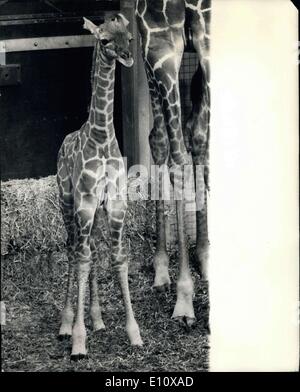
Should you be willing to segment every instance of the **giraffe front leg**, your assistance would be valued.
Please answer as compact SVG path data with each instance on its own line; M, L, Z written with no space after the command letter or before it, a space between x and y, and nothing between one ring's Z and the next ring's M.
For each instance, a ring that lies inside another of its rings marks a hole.
M195 185L196 189L196 245L195 254L196 264L199 269L200 273L202 279L207 280L208 270L209 241L208 238L207 211L207 199L205 179L205 168L201 165L194 164Z
M133 311L131 302L130 295L128 280L128 267L127 261L120 265L115 267L117 271L120 285L123 297L123 301L125 306L126 316L126 329L131 345L136 346L142 346L143 342L140 334L140 330L138 324L135 319Z
M177 200L176 203L177 216L179 255L179 277L177 283L177 299L175 307L173 313L172 318L177 319L181 323L188 329L193 325L196 320L193 307L194 287L189 266L189 261L186 241L184 229L184 202L181 200Z
M126 315L126 329L131 345L140 346L143 344L140 334L139 327L135 319L131 301L128 280L128 262L123 243L122 234L126 210L126 203L123 201L113 200L115 201L109 201L107 206L108 218L111 235L112 267L118 278L123 298Z
M71 359L76 361L82 359L87 356L86 343L86 331L84 319L85 300L87 287L88 285L92 260L92 256L90 243L91 231L93 225L93 221L97 203L97 198L95 197L84 195L82 197L81 204L75 213L75 217L78 231L75 254L77 261L78 298L77 299L77 310L76 317L72 332L72 348Z
M207 212L207 189L209 189L209 168L208 164L209 148L209 93L208 86L203 85L202 93L193 94L193 106L190 118L191 150L193 162L194 181L196 193L196 241L195 258L196 264L203 279L207 279L207 271L209 244L208 235ZM201 63L193 77L192 84L193 89L203 81L203 76L205 73L202 69Z
M169 266L169 257L167 252L166 243L166 235L164 201L162 197L162 174L159 170L159 200L156 201L156 229L157 233L156 246L153 263L155 271L155 278L153 286L157 291L162 292L169 289L170 285Z
M61 193L60 197L61 209L67 233L67 244L68 266L68 277L66 297L65 304L63 309L61 313L61 324L59 332L58 339L62 341L63 340L70 339L72 335L72 330L74 317L73 304L73 289L74 285L75 275L74 242L75 226L74 224L73 199L69 200L67 198L67 194L63 195Z
M90 270L90 260L80 259L78 263L78 268L77 272L78 280L78 298L77 313L75 323L73 327L72 334L72 347L71 360L76 361L85 358L87 354L86 345L86 330L84 320L84 312L85 296Z
M168 158L169 146L166 131L163 121L163 115L157 94L154 89L153 84L150 78L149 82L154 118L154 125L149 137L149 141L153 158L154 161L158 168L158 184L159 198L156 202L156 248L153 260L153 264L155 272L155 276L153 288L159 292L163 292L169 289L170 285L169 266L169 257L167 252L166 241L165 206L164 199L162 196L163 186L163 182L162 180L164 164Z
M74 284L75 277L75 273L74 260L69 260L69 267L68 278L67 289L66 300L64 308L61 313L61 324L58 339L62 341L63 340L67 340L71 338L72 334L72 330L74 317L74 313L72 304L73 296L72 291Z
M193 44L199 59L199 66L192 80L191 92L193 91L192 97L193 105L193 114L194 120L192 126L192 132L191 136L192 146L191 150L194 164L194 173L196 173L198 168L200 174L195 174L196 198L197 207L196 218L197 229L196 250L195 254L196 258L196 262L200 270L201 275L203 279L207 279L207 270L209 246L207 219L207 198L206 191L209 187L208 183L209 169L208 163L209 151L210 111L210 89L209 85L210 77L209 49L209 38L211 5L209 0L203 11L202 6L198 9L189 8L193 40Z
M206 234L204 233L205 238L203 240L203 231L207 229L207 221L206 223L207 215L207 211L196 211L197 233L197 239L195 253L195 257L197 265L199 269L200 275L203 280L208 280L208 269L209 247L209 243Z
M207 219L207 184L205 179L206 171L207 167L203 164L204 160L198 158L200 157L193 156L193 165L194 179L196 194L196 246L194 255L196 266L198 269L202 278L207 281L208 258L209 250L208 232Z
M163 292L169 290L171 281L170 282L169 269L169 258L166 247L166 237L165 220L164 201L159 199L156 203L156 211L157 217L156 219L157 231L156 250L154 255L153 264L155 271L155 277L153 287L155 289L159 292Z
M99 331L105 329L105 326L103 321L102 316L99 298L98 292L97 273L97 262L98 260L97 247L94 239L91 240L92 256L93 262L91 267L90 278L90 315L92 320L93 328L94 332Z

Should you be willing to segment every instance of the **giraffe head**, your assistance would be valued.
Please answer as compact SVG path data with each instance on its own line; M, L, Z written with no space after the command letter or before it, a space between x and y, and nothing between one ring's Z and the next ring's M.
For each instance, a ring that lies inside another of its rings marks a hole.
M133 60L132 55L129 49L130 42L132 39L132 34L127 30L128 20L121 14L119 14L114 17L106 20L103 24L97 26L92 22L86 18L84 18L84 28L90 31L96 38L100 43L100 48L105 57L110 60L118 60L122 64L127 67L133 66Z

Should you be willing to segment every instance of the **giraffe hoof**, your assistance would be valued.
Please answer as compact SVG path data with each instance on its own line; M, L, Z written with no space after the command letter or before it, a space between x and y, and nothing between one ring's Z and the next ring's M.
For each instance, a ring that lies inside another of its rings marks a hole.
M161 285L153 286L153 289L158 293L164 293L169 291L170 289L170 283L165 283Z
M131 346L134 347L141 347L143 346L143 342L141 338L140 338L136 340L132 342L131 341Z
M94 333L98 333L106 329L104 322L102 320L98 322L95 322L93 326L93 331Z
M196 319L191 317L183 316L179 316L174 318L179 324L180 325L188 332L190 332L193 327L195 327L195 325Z
M77 362L84 359L87 359L87 355L86 354L82 354L78 353L80 354L72 354L70 358L71 360L72 361Z
M101 326L103 327L95 327L93 328L93 332L95 335L99 335L106 329L105 326Z
M67 334L59 334L58 337L57 337L59 341L69 341L71 339L71 335Z
M140 335L140 331L138 325L135 320L126 325L126 328L129 339L132 346L142 346L143 344L143 342Z

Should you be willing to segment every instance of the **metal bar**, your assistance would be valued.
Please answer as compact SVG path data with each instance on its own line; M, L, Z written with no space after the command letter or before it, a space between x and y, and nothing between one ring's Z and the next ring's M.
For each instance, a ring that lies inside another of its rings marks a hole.
M57 18L63 16L65 17L70 16L80 16L73 13L63 13L65 14L50 12L52 13L46 12L48 13L38 13L34 14L30 13L26 14L17 14L1 15L0 17L0 21L8 21L19 20L36 19L34 18L40 19L44 19Z
M82 17L71 17L61 18L55 17L57 18L41 19L37 18L33 19L15 20L0 21L0 27L3 26L8 26L29 25L34 25L43 24L58 23L62 24L63 23L74 23L82 21ZM99 23L103 21L105 17L96 17L92 15L86 15L87 18L90 19L95 22L95 23L99 21Z
M53 18L59 18L78 17L78 18L82 17L82 15L75 12L69 12L57 13L51 12L53 13L45 13L29 14L7 15L0 15L0 21L7 21L20 20L43 19L45 20ZM106 14L107 12L112 13L117 11L112 10L108 10L104 11L102 10L98 11L94 10L95 11L87 10L83 15L87 15L100 16Z
M29 25L33 24L35 25L45 23L43 24L56 23L66 23L78 22L82 20L82 16L76 16L72 15L65 15L63 16L59 15L53 16L55 15L36 15L34 18L32 15L28 16L24 16L24 18L14 17L12 16L8 18L4 18L0 17L0 26L21 25ZM104 21L105 18L110 16L114 14L114 11L106 11L99 14L100 13L95 14L90 12L84 15L86 17L93 20L95 22L99 21L100 22Z
M39 50L64 49L68 48L89 47L94 45L94 35L75 35L73 36L44 37L34 38L11 39L0 41L0 47L2 47L6 53L13 52L21 52Z

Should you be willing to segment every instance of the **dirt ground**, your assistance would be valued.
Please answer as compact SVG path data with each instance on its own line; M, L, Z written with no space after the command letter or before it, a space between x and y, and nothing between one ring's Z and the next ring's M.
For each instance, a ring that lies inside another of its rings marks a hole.
M175 252L171 256L171 274L172 284L169 293L156 293L152 288L154 272L152 265L153 248L141 253L140 249L131 249L131 259L129 277L133 306L136 318L139 323L144 344L142 348L130 347L125 330L125 315L119 288L110 270L107 253L103 252L102 270L99 274L99 285L103 310L103 319L106 326L106 330L96 333L92 333L89 317L86 318L88 337L88 358L76 363L70 361L71 342L60 342L57 338L60 321L60 312L63 306L67 270L66 255L60 252L44 255L34 254L21 257L9 255L2 259L2 297L6 305L6 325L2 327L2 370L6 372L13 371L51 372L96 371L208 371L208 284L200 280L198 275L194 272L195 292L194 304L197 323L191 331L187 332L176 322L171 317L176 298L175 278L177 271L175 264Z

